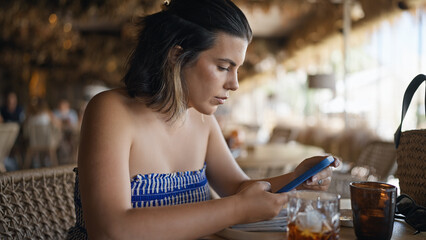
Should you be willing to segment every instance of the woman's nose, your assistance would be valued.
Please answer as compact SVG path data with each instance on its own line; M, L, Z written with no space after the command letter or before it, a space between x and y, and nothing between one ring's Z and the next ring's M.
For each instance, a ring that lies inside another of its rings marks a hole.
M228 90L235 91L239 88L238 78L238 74L236 73L234 74L231 75L233 76L230 76L226 83L224 87Z

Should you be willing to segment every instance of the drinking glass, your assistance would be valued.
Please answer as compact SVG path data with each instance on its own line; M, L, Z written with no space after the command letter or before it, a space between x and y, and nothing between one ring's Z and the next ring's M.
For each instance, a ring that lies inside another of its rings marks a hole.
M363 240L388 240L391 238L393 229L397 189L395 186L386 183L369 181L365 181L361 182L354 182L350 183L351 199L351 203L353 218L354 231L358 239Z
M319 191L300 190L302 191L295 191L289 192L288 213L288 239L291 240L301 239L308 240L332 240L339 239L340 223L340 216L339 207L340 195Z

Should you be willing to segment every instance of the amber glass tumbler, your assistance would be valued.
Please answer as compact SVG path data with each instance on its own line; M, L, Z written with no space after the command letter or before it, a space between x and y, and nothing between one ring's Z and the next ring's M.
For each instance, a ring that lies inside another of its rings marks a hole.
M386 183L378 182L372 182L366 181L364 182L354 182L350 183L351 198L351 202L353 217L354 230L358 239L363 240L387 240L391 239L393 228L397 189L395 186Z

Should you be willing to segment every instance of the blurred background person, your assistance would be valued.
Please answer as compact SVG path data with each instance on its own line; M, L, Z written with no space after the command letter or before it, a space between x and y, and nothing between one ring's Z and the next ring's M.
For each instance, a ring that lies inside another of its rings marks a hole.
M75 129L78 125L78 115L76 111L70 107L70 104L68 100L64 99L61 99L57 107L53 112L56 118L60 120L62 124L62 128L65 129L72 128L70 129Z
M47 165L46 158L40 153L48 152L49 149L54 149L53 152L49 152L49 161L57 161L56 152L58 144L61 140L61 123L54 115L49 105L45 99L39 98L34 98L31 102L27 119L24 124L24 136L28 142L27 155L23 167L26 168L32 167L36 168L42 165Z
M23 146L22 129L22 125L25 120L25 112L22 106L18 102L18 97L16 92L12 90L6 90L4 96L4 100L2 105L0 108L1 115L0 116L0 123L7 123L11 122L18 123L20 127L18 135L10 152L9 156L7 156L4 162L7 171L11 171L19 169L18 162L23 160L22 152Z
M40 98L36 98L31 101L28 116L26 123L28 125L47 125L51 124L59 128L61 127L61 123L54 115L49 105L45 99Z
M21 125L25 119L25 113L23 109L18 103L18 98L16 92L12 91L7 91L5 95L5 99L4 103L1 107L1 115L0 122L16 122L20 124Z
M79 119L77 111L71 108L69 101L65 99L61 99L58 104L57 108L53 112L55 117L61 122L62 138L59 144L58 153L59 160L64 163L73 162L75 154L74 154L77 148L78 135L79 123Z

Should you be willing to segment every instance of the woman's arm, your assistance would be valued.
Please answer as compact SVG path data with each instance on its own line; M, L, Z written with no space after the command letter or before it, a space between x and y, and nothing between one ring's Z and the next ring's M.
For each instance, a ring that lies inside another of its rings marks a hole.
M233 195L237 193L246 182L252 182L248 176L244 173L235 160L231 153L220 128L214 116L209 116L206 118L206 124L209 124L210 130L208 142L208 146L206 156L207 170L207 174L210 184L221 197Z
M242 222L251 222L269 219L277 215L287 201L287 194L281 194L271 193L271 185L269 181L255 180L250 180L248 176L241 169L233 157L226 143L216 119L212 116L206 118L206 124L210 124L210 132L206 157L207 169L207 174L210 184L217 193L222 197L232 196L236 194L239 210L236 210L242 218Z

